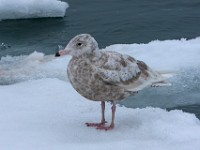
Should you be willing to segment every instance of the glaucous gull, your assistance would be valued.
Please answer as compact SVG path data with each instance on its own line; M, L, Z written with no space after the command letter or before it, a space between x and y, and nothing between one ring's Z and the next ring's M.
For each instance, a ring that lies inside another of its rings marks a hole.
M136 93L146 87L151 86L162 86L169 85L165 80L164 76L158 72L154 71L142 61L137 60L130 56L122 54L112 51L104 51L99 49L97 41L89 34L80 34L71 39L71 40L67 45L64 50L61 50L56 53L56 56L71 55L72 57L68 65L67 70L68 77L74 89L80 94L87 99L101 102L102 116L100 123L86 123L87 126L95 127L98 129L109 130L114 128L114 122L115 116L116 106L115 102L127 98L127 97ZM105 113L105 101L110 101L112 104L112 118L110 126L106 126Z

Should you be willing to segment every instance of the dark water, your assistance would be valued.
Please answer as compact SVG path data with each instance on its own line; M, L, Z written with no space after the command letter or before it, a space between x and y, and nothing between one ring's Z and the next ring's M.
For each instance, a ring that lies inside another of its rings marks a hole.
M170 0L166 1L160 0L103 0L66 0L70 6L64 18L31 19L17 20L10 20L0 21L0 44L3 43L7 44L6 49L0 49L0 57L8 55L16 55L29 54L34 51L44 52L46 54L53 54L59 44L64 45L76 34L85 33L90 33L96 38L99 43L100 48L117 43L145 43L156 39L163 40L167 39L194 38L200 36L200 0ZM173 109L177 108L186 111L195 113L200 119L200 105L196 104L189 105L184 103L181 106L175 107L162 102L162 106L160 106L158 101L147 102L141 103L137 100L134 104L128 101L123 104L129 107L141 107L152 106ZM189 100L193 96L188 93ZM143 96L139 95L137 99ZM153 97L153 98L157 99L160 97ZM171 100L170 97L165 97Z
M161 40L168 39L194 38L200 35L200 0L173 0L168 1L158 0L113 0L66 0L70 6L64 18L50 19L37 19L15 20L0 21L0 43L4 42L12 47L6 51L0 50L0 56L11 55L29 54L31 52L35 50L44 52L47 54L54 53L57 45L60 44L64 45L75 35L81 33L91 33L98 41L101 48L115 43L145 43L157 39Z

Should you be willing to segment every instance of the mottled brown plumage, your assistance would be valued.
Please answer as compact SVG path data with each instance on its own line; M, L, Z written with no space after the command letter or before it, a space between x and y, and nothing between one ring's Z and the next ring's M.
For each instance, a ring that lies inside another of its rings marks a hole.
M69 43L64 50L60 51L60 54L68 54L73 56L68 65L67 72L69 80L76 91L84 97L90 100L97 101L102 101L102 111L105 106L105 101L112 101L113 103L117 100L122 100L134 93L146 87L151 85L152 83L159 82L163 80L162 76L158 73L154 71L143 62L135 59L130 56L111 51L105 51L99 50L98 45L95 39L88 34L82 34L74 37ZM104 110L102 113L102 120L100 124L86 124L89 126L96 126L100 129L110 129L114 127L114 119L115 105L113 105L112 112L113 116L111 124L108 128L105 125Z

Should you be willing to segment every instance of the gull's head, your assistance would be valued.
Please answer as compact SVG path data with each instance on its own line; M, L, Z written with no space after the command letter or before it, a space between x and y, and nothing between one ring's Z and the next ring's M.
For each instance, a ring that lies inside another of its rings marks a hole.
M69 43L67 45L64 50L61 50L56 53L56 56L70 55L76 57L78 57L82 55L88 55L92 54L95 50L98 50L98 43L96 41L91 35L87 34L80 34L71 39Z

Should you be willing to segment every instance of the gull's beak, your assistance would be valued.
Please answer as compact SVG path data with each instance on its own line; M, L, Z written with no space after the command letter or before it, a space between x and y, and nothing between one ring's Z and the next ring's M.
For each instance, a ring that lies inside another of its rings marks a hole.
M67 55L69 54L69 50L65 49L64 50L60 50L55 53L55 57L57 57Z
M58 50L55 54L55 57L59 57L60 55Z

